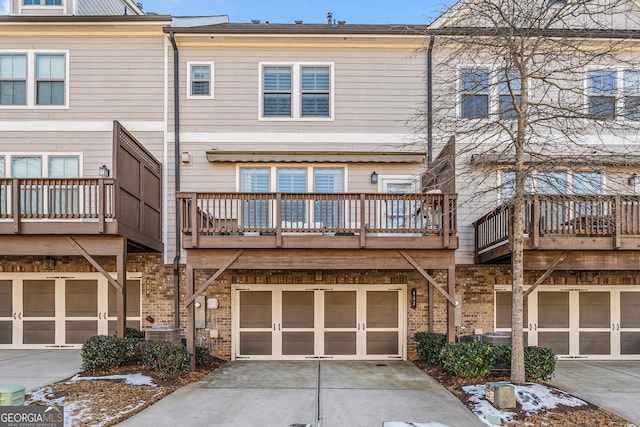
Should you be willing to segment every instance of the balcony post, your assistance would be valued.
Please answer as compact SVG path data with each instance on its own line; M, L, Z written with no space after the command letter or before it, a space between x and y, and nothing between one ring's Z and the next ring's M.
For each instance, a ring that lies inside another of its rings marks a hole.
M449 205L450 201L449 198L449 194L444 194L444 199L442 207L442 212L439 213L443 216L443 248L449 248L450 240L450 209Z
M282 245L282 194L277 192L276 197L276 208L275 206L276 214L276 247L280 248Z
M98 182L98 231L100 234L104 233L105 227L105 184L104 179L99 179Z
M613 241L614 249L621 249L621 212L622 206L621 201L621 197L619 194L615 196L614 203L614 227L612 235L613 235Z
M533 230L529 230L532 236L532 240L531 244L534 249L537 249L539 244L540 230L540 208L539 210L540 205L538 196L536 195L533 200L532 225Z
M19 180L14 178L12 181L12 210L14 229L14 233L16 234L20 233L20 218L21 214L20 199L20 191L19 184L20 186Z
M366 234L365 213L365 209L366 203L365 194L360 194L360 247L363 248L366 246Z
M197 203L197 193L192 193L190 201L190 225L191 231L192 247L197 248L199 243L198 239L199 235L198 208Z

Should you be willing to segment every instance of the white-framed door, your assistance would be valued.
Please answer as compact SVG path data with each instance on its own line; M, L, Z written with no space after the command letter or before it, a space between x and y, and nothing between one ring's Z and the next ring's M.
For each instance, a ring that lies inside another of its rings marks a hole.
M525 312L525 344L551 348L560 359L604 359L640 359L640 287L584 286L576 287L552 286L542 286L528 296L524 306ZM511 295L510 287L495 287L495 323L497 331L510 331Z
M406 287L381 285L319 287L311 285L277 285L273 286L259 285L246 286L234 285L232 289L232 327L233 331L232 352L234 359L289 359L296 360L317 359L404 359L406 354L405 326L406 322Z
M115 307L115 291L104 276L98 273L4 273L0 274L0 348L23 349L62 348L79 348L90 336L114 334L116 319ZM127 326L141 328L141 309L140 305L141 277L140 273L128 273L128 283Z

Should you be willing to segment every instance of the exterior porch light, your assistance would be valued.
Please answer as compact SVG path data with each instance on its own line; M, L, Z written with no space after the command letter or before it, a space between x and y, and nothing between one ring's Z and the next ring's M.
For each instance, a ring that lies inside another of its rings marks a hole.
M371 184L377 184L378 182L378 175L374 170L371 174L370 179Z
M103 178L106 178L110 176L110 172L109 168L105 165L103 163L103 165L99 167L99 176Z
M629 177L628 182L629 184L633 186L638 186L636 185L640 184L640 176L635 173L634 173Z

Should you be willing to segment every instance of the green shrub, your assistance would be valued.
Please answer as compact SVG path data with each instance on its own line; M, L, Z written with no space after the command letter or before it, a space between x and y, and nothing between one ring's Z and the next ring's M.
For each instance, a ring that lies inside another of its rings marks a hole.
M107 370L122 365L124 361L124 354L122 340L119 338L111 336L100 335L89 338L81 347L82 366L83 370L89 371L98 370Z
M125 334L124 338L127 339L145 340L145 333L142 331L138 329L129 327L125 327Z
M122 342L124 352L123 356L125 364L141 364L143 361L145 345L145 335L143 331L133 328L126 327L125 332L125 336Z
M196 347L195 350L195 359L196 365L203 365L209 363L212 359L212 357L210 353L208 348L202 347Z
M440 356L442 349L446 343L446 335L441 333L421 332L416 332L413 337L413 340L417 343L416 347L418 358L422 360L426 360L432 363L440 363L441 359Z
M144 359L144 364L150 368L161 373L168 378L174 378L186 374L189 370L189 366L190 358L185 346L179 343L160 341L150 341L145 344Z
M530 378L546 381L553 376L555 369L556 359L555 355L551 349L542 347L530 346L524 348L524 359L526 376Z
M494 365L494 345L483 342L474 341L470 342L450 343L444 346L441 353L441 357L444 369L454 375L466 378L483 378L488 376Z
M499 344L501 345L494 345L494 364L493 368L500 369L510 369L512 349L511 346L505 345Z

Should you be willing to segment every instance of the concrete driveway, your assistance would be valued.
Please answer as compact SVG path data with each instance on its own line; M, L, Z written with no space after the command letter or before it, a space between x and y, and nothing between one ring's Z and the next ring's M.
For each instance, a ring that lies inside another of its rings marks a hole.
M26 392L54 383L72 376L81 370L82 361L79 350L62 350L58 349L48 350L8 350L2 349L0 353L0 385L15 385L24 386Z
M328 361L280 361L266 362L244 361L227 363L201 381L182 388L119 425L124 426L154 426L197 425L247 427L291 426L354 427L381 427L385 421L436 422L458 427L471 427L484 425L453 396L410 362Z
M575 396L581 398L621 416L640 426L640 361L572 361L557 361L555 376L548 382L553 386L566 391Z

